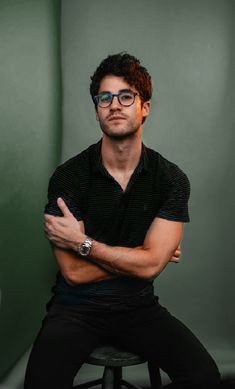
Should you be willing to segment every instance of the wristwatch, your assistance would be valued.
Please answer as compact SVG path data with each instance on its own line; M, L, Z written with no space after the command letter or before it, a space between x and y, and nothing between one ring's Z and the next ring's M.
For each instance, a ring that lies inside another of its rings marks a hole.
M90 252L92 245L92 239L88 237L86 237L86 238L82 244L78 247L78 254L82 256L88 256Z

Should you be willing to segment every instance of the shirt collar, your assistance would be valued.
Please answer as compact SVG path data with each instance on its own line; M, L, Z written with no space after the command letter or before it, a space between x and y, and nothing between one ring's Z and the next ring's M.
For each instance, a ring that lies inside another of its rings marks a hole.
M92 155L92 170L95 172L99 171L104 172L105 168L102 162L101 151L102 140L101 138L94 146L93 152ZM142 148L141 155L139 163L137 167L138 172L141 172L143 170L150 171L150 165L149 161L148 150L146 146L142 143Z

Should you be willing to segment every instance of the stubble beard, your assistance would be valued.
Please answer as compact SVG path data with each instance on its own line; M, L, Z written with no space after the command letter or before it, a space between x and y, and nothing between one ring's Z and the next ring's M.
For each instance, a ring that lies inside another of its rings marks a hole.
M106 136L115 141L127 139L133 137L137 132L139 127L137 125L133 125L131 128L127 129L113 129L108 126L105 125L100 123L100 126L102 131Z

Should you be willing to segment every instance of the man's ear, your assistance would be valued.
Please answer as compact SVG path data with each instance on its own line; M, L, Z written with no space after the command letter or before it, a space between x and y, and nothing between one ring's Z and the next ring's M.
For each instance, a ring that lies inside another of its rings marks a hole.
M96 120L99 121L98 112L97 114L97 109L95 109Z
M142 106L142 113L143 117L147 117L149 115L150 111L151 104L150 101L145 101Z

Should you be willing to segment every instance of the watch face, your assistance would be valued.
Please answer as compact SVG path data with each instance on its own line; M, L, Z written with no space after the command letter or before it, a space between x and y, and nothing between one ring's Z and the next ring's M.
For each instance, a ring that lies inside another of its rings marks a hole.
M89 247L84 244L82 244L80 248L80 251L81 255L87 255L89 252Z
M92 244L92 240L87 237L85 240L80 246L78 250L79 254L83 256L88 256L90 252Z

